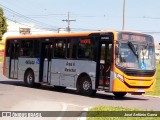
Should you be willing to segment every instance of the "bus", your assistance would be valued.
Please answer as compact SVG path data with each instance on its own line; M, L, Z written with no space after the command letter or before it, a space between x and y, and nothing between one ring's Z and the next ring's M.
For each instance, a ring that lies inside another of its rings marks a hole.
M78 94L86 95L87 96L91 96L95 94L97 90L101 90L105 92L109 92L113 93L116 97L123 97L128 93L141 95L146 92L154 90L156 79L155 74L156 70L155 63L155 49L154 40L151 35L136 32L126 31L95 31L93 32L62 33L38 35L33 35L11 36L7 38L5 45L5 51L3 67L3 75L11 79L25 80L23 81L27 86L32 87L43 84L52 86L63 89L66 88L74 88Z

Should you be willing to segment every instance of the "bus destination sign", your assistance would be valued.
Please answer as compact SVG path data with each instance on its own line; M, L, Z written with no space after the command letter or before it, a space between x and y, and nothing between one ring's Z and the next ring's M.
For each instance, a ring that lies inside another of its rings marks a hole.
M133 34L123 33L121 34L120 34L119 38L122 40L137 41L142 42L153 43L153 41L151 37L137 34Z

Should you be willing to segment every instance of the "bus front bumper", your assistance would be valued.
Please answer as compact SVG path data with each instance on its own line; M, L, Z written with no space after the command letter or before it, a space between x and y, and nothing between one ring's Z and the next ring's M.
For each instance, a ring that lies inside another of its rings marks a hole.
M123 81L117 78L115 78L112 82L112 92L121 92L136 93L142 93L154 91L156 80L145 81L144 79L144 81L135 79L134 81L134 79L130 80L126 80L126 79Z

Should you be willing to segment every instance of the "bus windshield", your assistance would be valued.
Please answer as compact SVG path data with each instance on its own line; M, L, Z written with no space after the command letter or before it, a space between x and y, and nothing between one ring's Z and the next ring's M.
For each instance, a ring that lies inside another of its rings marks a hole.
M154 61L155 63L154 54L154 48L153 46L145 45L140 45L140 43L133 44L132 48L128 43L124 42L126 43L121 43L118 49L119 52L116 58L116 64L121 67L123 67L127 69L134 69L147 70L151 70L155 69L155 65Z
M155 69L155 58L154 53L155 55L154 51L154 47L152 46L146 46L142 45L138 48L140 48L140 55L139 59L140 57L140 62L143 63L147 64L146 65L146 69L149 70Z

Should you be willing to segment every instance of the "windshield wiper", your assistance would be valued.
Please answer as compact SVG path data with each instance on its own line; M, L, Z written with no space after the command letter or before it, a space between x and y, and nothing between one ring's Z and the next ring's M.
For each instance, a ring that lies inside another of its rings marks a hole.
M129 47L137 58L138 58L138 55L134 46L132 42L128 41L128 43L127 43Z

